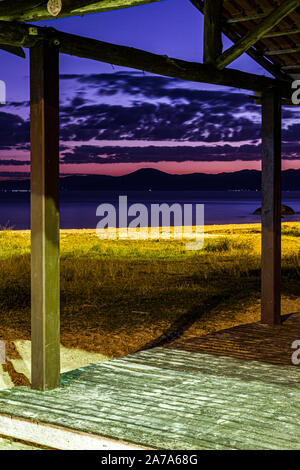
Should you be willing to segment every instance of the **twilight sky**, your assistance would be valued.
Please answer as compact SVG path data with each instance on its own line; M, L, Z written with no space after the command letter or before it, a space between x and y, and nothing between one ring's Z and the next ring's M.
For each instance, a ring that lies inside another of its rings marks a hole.
M247 168L260 169L260 107L255 105L246 91L180 81L101 63L61 55L61 173L96 173L117 175L131 172L142 167L150 167L173 173L209 172L234 171ZM202 61L203 16L186 0L165 0L164 2L78 18L70 18L44 23L61 30L110 42L136 47L160 54L165 54L187 60ZM0 51L0 79L6 81L7 93L7 105L0 105L0 178L24 176L29 172L29 62ZM283 168L300 168L300 111L296 108L283 108ZM268 75L245 54L232 65L241 70ZM231 43L224 38L224 46L228 47Z

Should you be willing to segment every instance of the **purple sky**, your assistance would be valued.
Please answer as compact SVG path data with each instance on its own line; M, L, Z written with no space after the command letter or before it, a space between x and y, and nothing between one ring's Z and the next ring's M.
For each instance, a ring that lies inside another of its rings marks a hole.
M92 173L123 174L142 167L151 167L178 173L199 171L212 172L233 171L245 168L260 168L260 107L254 105L247 92L163 78L140 72L82 59L61 55L61 173ZM52 21L45 23L63 31L138 48L187 60L202 61L203 17L187 0L165 0L164 2L118 11ZM0 51L1 68L0 79L7 83L7 104L0 106L0 178L27 174L29 170L29 88L29 62ZM300 128L300 111L287 107L284 111L283 132L283 168L300 168L299 150ZM255 73L268 74L245 54L233 64L234 68ZM231 44L224 38L224 48Z

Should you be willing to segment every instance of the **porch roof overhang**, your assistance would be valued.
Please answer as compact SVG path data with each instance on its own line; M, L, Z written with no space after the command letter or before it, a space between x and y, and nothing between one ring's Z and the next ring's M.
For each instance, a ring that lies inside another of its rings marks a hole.
M41 390L59 387L59 161L59 71L58 60L60 52L142 70L162 75L188 80L230 86L262 93L262 318L262 323L280 324L281 228L281 111L282 97L290 100L292 93L292 83L300 54L298 50L299 33L286 33L286 28L295 30L299 27L298 19L300 0L227 1L217 0L190 0L204 15L204 63L189 62L132 48L60 32L52 28L45 28L27 23L53 18L98 12L140 5L162 0L104 0L96 2L80 0L48 0L48 3L35 0L0 0L0 42L5 50L23 56L23 47L30 47L31 107L31 188L32 236L31 255L32 277L32 387ZM244 72L226 67L243 53L247 53L270 73L274 78ZM224 52L222 46L222 31L232 40L233 45Z
M59 52L101 61L186 80L230 86L258 92L270 87L280 87L283 98L291 99L291 82L296 78L294 73L300 72L300 0L282 0L246 1L210 0L206 2L207 10L205 12L205 2L201 0L190 0L193 5L205 15L204 28L204 63L183 61L163 55L159 55L129 47L120 46L57 31L53 28L37 27L27 23L52 19L103 12L159 2L164 0L103 0L95 2L88 0L48 0L48 2L36 0L0 0L0 48L25 58L23 47L32 47L42 40L55 40L59 46ZM247 73L227 67L243 53L247 53L267 71L272 75L274 79L255 74ZM234 43L228 50L222 50L222 32ZM208 48L213 48L212 52L207 55Z

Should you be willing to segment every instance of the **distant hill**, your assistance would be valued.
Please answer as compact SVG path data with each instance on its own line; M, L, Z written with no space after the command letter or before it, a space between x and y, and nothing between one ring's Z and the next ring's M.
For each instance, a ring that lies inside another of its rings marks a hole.
M154 169L149 168L147 169L141 169L127 175L117 177L102 175L88 175L84 176L80 175L61 177L60 182L61 189L66 191L125 190L171 190L175 191L180 190L198 190L206 191L210 190L214 191L221 190L260 190L261 186L261 172L254 170L246 170L230 173L209 174L201 173L196 173L181 175L173 175ZM287 170L282 172L282 184L283 190L300 190L300 170ZM24 190L29 189L30 185L29 180L6 180L0 182L0 190Z

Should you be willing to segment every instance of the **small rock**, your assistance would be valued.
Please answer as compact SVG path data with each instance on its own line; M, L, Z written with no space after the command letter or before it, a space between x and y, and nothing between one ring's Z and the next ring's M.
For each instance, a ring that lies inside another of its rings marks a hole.
M295 211L290 207L285 205L281 205L281 215L294 215L295 213ZM255 210L253 214L256 215L261 215L261 208L259 208Z

